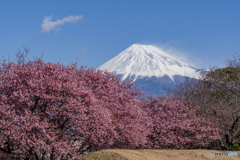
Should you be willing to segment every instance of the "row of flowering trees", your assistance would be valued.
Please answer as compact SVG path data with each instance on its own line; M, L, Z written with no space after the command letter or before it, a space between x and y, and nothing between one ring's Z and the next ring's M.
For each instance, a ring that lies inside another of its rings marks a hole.
M4 159L15 157L25 159L44 159L44 156L40 157L39 154L46 155L50 155L50 160L61 159L69 159L84 153L86 151L94 151L109 148L117 148L134 149L138 148L161 149L185 149L200 145L206 145L215 139L219 138L219 133L222 131L217 127L218 121L207 122L203 117L199 117L192 108L190 102L167 97L159 97L147 99L139 99L143 94L141 90L134 90L134 84L130 82L123 82L118 78L112 74L106 71L95 70L82 67L79 70L75 65L67 66L57 64L45 63L39 59L38 61L30 62L17 65L13 63L6 64L4 59L0 73L0 156ZM80 140L82 144L77 146L69 142L75 142Z

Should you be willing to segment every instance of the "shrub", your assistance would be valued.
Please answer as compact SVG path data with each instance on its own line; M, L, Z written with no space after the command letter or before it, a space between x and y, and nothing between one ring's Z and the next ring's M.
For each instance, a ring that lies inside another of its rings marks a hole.
M238 141L237 142L233 144L230 148L230 150L240 150L240 138L236 140Z

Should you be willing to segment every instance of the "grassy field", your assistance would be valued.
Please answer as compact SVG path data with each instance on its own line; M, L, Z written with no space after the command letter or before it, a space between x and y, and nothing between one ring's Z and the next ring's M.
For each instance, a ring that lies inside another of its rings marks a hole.
M212 150L202 149L182 150L162 150L142 149L137 149L133 150L129 149L105 149L107 150L102 150L94 152L87 154L82 157L82 160L240 160L240 151L232 151ZM211 157L210 154L211 151L219 153L224 152L230 153L233 152L237 152L239 156L217 156Z
M91 153L83 156L83 160L240 160L240 151L227 151L207 150L203 149L185 150L161 150L141 149L130 150L124 149L109 149L107 150L103 150ZM229 152L227 153L233 152L237 152L239 156L217 156L211 157L209 153L213 151L216 152Z

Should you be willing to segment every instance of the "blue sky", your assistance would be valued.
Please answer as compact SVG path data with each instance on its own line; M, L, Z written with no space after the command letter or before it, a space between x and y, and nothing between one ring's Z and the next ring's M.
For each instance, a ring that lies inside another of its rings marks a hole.
M45 62L60 63L66 65L77 62L78 66L87 66L95 69L135 43L148 44L156 45L177 58L198 68L209 68L209 65L213 66L226 67L223 61L227 58L231 58L234 53L240 53L240 1L236 0L227 1L225 0L203 0L199 1L185 0L113 0L92 0L86 1L77 0L65 1L59 0L51 1L9 0L0 2L0 60L10 58L10 60L15 62L15 53L24 46L31 49L27 59L33 60L33 56L39 58L43 55Z

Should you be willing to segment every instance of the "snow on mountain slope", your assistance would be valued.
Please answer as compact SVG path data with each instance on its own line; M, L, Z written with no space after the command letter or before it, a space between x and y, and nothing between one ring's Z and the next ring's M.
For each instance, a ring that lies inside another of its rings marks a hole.
M160 78L165 76L169 77L175 84L174 76L178 75L181 76L186 76L192 78L199 78L200 72L207 71L207 70L198 69L185 63L180 61L165 53L153 45L148 45L134 44L116 56L99 67L98 69L102 70L106 70L113 73L117 75L121 75L122 81L127 79L135 81L140 78L146 77L150 78L151 77L155 77Z

